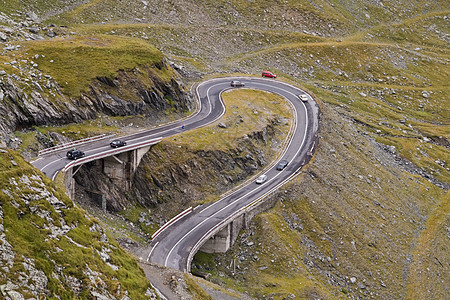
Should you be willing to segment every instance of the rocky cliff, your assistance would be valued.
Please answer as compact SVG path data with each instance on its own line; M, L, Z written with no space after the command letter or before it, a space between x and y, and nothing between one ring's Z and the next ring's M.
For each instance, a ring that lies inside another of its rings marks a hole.
M186 207L198 204L205 199L211 200L241 183L272 160L274 153L270 151L264 150L269 140L273 140L279 132L275 120L262 130L246 135L238 140L237 147L224 150L198 150L185 146L179 146L175 141L164 141L152 147L150 151L144 156L135 174L131 190L127 191L119 184L102 172L102 161L90 162L75 175L77 186L77 196L84 204L100 206L102 194L107 200L107 210L118 212L135 205L153 210L152 216L148 216L152 221L163 222Z
M11 143L9 134L17 130L30 129L34 126L54 126L72 123L80 123L86 120L94 119L99 115L115 116L144 115L148 125L154 124L160 119L164 119L168 113L181 115L191 109L192 103L191 97L184 89L181 83L174 77L167 81L158 76L151 67L142 67L127 71L120 71L115 78L99 77L92 80L88 91L82 92L80 96L76 97L66 95L60 87L58 83L51 78L47 78L35 68L31 81L35 87L30 91L30 85L23 85L23 81L19 82L14 74L5 74L1 76L0 87L0 139L7 144ZM162 60L158 68L171 68ZM30 69L23 63L17 67L25 71Z

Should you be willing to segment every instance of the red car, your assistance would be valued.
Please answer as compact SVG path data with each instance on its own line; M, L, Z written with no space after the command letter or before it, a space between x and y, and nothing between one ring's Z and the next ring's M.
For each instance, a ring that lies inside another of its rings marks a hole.
M262 77L276 78L277 76L277 75L269 71L263 71L262 73Z

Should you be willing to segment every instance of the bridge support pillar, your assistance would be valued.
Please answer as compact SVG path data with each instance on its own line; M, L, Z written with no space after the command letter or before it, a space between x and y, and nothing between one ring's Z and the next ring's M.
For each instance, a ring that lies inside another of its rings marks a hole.
M223 253L227 251L230 247L231 245L230 239L231 235L230 231L231 227L231 223L227 225L215 235L208 240L205 244L204 243L200 249L200 251L202 251L208 253Z
M199 250L208 253L224 253L233 245L237 238L241 229L243 228L245 219L245 215L241 215L243 216L237 218L229 223L216 234L203 244Z
M64 183L66 187L66 193L70 199L74 200L75 190L75 180L73 177L73 168L69 168L65 173L64 179Z
M113 180L117 185L121 186L125 190L129 190L131 187L134 174L144 154L148 152L151 146L149 146L121 153L116 155L103 158L103 173Z

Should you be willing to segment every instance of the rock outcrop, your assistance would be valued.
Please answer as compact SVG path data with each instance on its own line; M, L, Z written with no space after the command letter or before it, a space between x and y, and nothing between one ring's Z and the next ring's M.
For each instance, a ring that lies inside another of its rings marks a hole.
M148 124L155 124L159 119L164 118L167 111L181 115L192 107L192 100L189 93L184 90L183 85L174 78L168 81L161 79L152 68L142 68L129 71L120 71L115 78L100 77L93 80L88 91L82 93L80 97L69 97L63 93L57 82L45 76L31 66L17 63L17 66L25 72L34 72L29 81L33 83L33 88L31 92L13 75L5 74L0 76L0 136L0 140L10 145L9 136L13 131L32 128L32 126L53 126L71 123L77 123L95 118L100 114L111 116L118 116L141 115L145 116ZM160 68L171 68L162 61Z
M163 221L174 211L180 211L196 202L201 201L213 195L219 195L231 189L265 166L272 160L264 150L264 146L269 140L273 140L277 132L276 122L272 122L262 130L242 137L237 142L237 146L227 150L195 150L185 146L180 147L175 143L168 141L164 141L154 146L143 158L135 174L131 190L126 191L116 182L105 175L102 171L102 161L95 161L87 164L79 170L75 176L77 201L88 206L93 205L101 207L102 194L107 200L107 211L119 211L136 203L143 207L147 207L155 210L151 221Z

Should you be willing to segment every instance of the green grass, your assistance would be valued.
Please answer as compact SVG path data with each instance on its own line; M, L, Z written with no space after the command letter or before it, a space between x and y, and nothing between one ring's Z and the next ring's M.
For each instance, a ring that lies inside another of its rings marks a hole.
M446 10L437 12L436 11L420 15L414 18L408 19L402 22L393 24L384 24L369 30L365 33L364 39L373 41L415 45L419 45L427 47L446 49L448 55L449 48L443 37L439 32L446 32L446 23L444 17L448 15L450 11Z
M51 19L87 36L49 42L30 42L25 44L27 54L34 55L33 46L42 54L50 47L49 55L39 58L39 67L58 80L68 95L79 95L96 76L114 77L118 69L141 66L141 58L152 51L146 40L177 60L205 73L218 67L222 70L243 70L253 72L267 66L275 69L280 76L309 89L327 106L336 109L357 128L383 144L395 145L399 154L444 182L450 182L448 169L448 149L423 139L449 139L449 46L444 34L448 32L448 2L413 0L406 9L403 2L383 2L383 6L365 2L331 1L296 1L285 2L267 1L256 6L242 0L201 2L208 16L219 21L210 23L191 18L186 14L196 10L196 2L183 9L173 2L162 2L157 11L169 12L176 9L180 25L142 24L70 25L82 22L135 22L135 18L150 17L150 13L127 2L95 0ZM315 178L305 175L282 205L256 219L262 229L257 232L257 237L267 238L269 242L261 241L261 260L253 265L246 265L250 270L247 279L234 276L215 278L238 288L272 296L276 299L292 293L302 299L317 294L324 297L355 296L353 286L337 287L326 283L327 277L301 263L302 257L312 250L300 242L302 237L308 237L323 255L337 254L340 266L321 265L334 275L346 276L360 272L358 279L367 277L371 288L379 286L379 282L370 278L366 270L371 270L376 278L385 278L388 288L380 288L382 298L428 298L442 298L444 284L439 284L440 268L435 256L443 262L448 261L445 226L448 220L448 196L419 177L392 169L366 153L376 151L354 141L355 136L337 137L335 131L350 131L341 124L334 124L321 133L321 152L312 166ZM155 151L168 152L155 161L160 165L176 156L176 163L182 163L195 157L192 150L225 151L236 146L236 139L247 132L240 130L251 123L253 131L262 127L277 106L253 105L254 99L239 91L231 100L238 104L243 98L252 103L240 106L232 104L223 121L228 127L220 130L215 124L155 147ZM47 10L61 4L4 1L0 3L1 10L9 11L35 5ZM288 229L283 216L293 211L303 220L304 230L299 232ZM114 60L123 56L134 51L132 58L120 62L121 68L112 67L102 59ZM90 135L90 128L79 130L66 128L57 131L75 136ZM260 272L258 267L271 264L269 257L277 253L278 267ZM33 133L22 135L23 148L33 147ZM18 73L17 69L3 64L13 58L1 56L0 62L8 73ZM325 38L294 31L303 29L332 35ZM247 112L243 125L237 125L236 112ZM157 64L162 54L157 53L143 65ZM298 270L285 274L293 268L291 258L297 256ZM133 16L122 12L125 5L132 5L125 11L137 11ZM203 187L204 193L214 193L214 186ZM407 254L414 254L414 264L409 266ZM336 157L327 153L328 147L336 148ZM82 231L74 237L80 240L88 236ZM130 219L136 219L139 209L130 213ZM5 159L5 171L14 167ZM65 71L66 63L69 70L77 70L74 75ZM399 279L406 274L411 278L406 281ZM130 52L126 45L130 42L134 45ZM213 44L221 49L218 54L214 51ZM79 217L67 216L72 223ZM383 206L372 204L374 200L381 202ZM422 92L432 92L426 99ZM433 291L435 297L430 297L427 290ZM370 181L367 185L358 175ZM224 13L235 10L238 15ZM165 76L168 72L155 68ZM41 227L43 220L34 220ZM198 38L192 42L193 31ZM334 144L330 136L341 143ZM356 240L356 254L352 244ZM187 26L187 20L195 24ZM5 179L12 174L4 173Z
M67 4L65 1L58 0L54 1L38 0L25 0L21 1L17 0L0 0L0 11L8 15L17 14L17 11L26 12L33 11L37 13L37 14L44 13L50 10L54 9L65 8Z
M114 78L120 70L128 71L136 68L140 66L147 66L161 69L156 72L169 77L169 70L161 70L162 53L148 43L137 39L109 36L95 35L97 36L70 37L70 38L23 42L22 45L23 56L33 57L38 54L40 56L33 60L39 65L39 69L46 74L50 75L59 83L66 94L73 97L79 96L82 91L86 92L92 80L98 77L103 77Z
M190 291L194 298L192 299L196 299L200 300L202 299L209 300L213 300L214 298L204 291L195 281L192 277L192 275L185 273L184 278L189 291Z
M88 299L91 295L87 289L92 284L84 273L87 267L96 272L102 288L114 294L122 295L126 289L132 299L143 299L145 292L150 286L142 270L133 258L123 251L113 239L109 237L109 243L100 242L101 232L91 230L97 222L87 217L85 212L75 207L68 197L49 179L41 173L37 171L21 158L17 152L9 151L0 153L0 181L2 188L0 192L0 205L3 217L0 221L3 225L5 230L6 240L10 243L15 254L14 264L9 273L5 270L6 278L16 281L18 272L28 273L22 262L27 258L31 258L35 268L44 272L48 280L47 289L51 295L58 295L66 299ZM72 276L82 281L85 291L77 297L64 280L60 280L52 275L58 267L65 276ZM63 223L71 227L67 234L52 238L48 237L52 232L49 228L50 222L59 228ZM112 263L120 268L116 272L103 262L97 252L105 248L109 249ZM49 202L50 196L63 202L65 206L58 211Z
M138 204L134 204L136 205L130 206L127 209L120 212L119 215L123 216L125 219L132 223L137 225L142 233L148 234L149 236L151 235L159 229L159 225L155 224L146 225L145 222L141 223L137 221L140 219L141 213L144 213L147 218L149 214L151 214L150 210Z
M409 271L409 277L406 296L405 299L417 299L426 297L431 294L433 299L445 298L447 293L445 286L449 279L449 275L444 266L443 261L448 260L448 254L449 252L447 240L448 229L445 224L448 224L450 211L450 200L449 193L440 196L440 202L431 214L426 223L425 228L419 237L418 242L414 250L414 261L412 266ZM436 263L438 267L437 272L432 270L436 267Z
M104 124L102 119L98 119L82 122L84 123L71 124L55 127L47 127L39 126L33 127L36 131L48 136L53 132L60 134L67 137L72 140L82 139L85 138L95 136L102 134L116 133L120 130L112 126L108 126Z
M206 127L187 132L174 138L177 144L196 150L201 150L205 151L212 150L224 150L236 147L238 140L246 134L263 130L273 119L285 120L285 123L280 127L285 135L288 133L291 116L289 105L277 95L265 92L245 89L237 89L222 94L227 109L225 114L221 119ZM219 123L225 124L227 128L218 128Z
M270 297L282 299L293 293L297 298L307 298L316 295L326 299L333 299L361 293L360 289L350 283L348 278L354 276L371 291L378 293L377 297L400 297L406 293L406 284L410 284L411 300L425 290L414 279L426 280L418 271L427 269L419 264L411 270L411 279L403 282L402 273L410 267L407 258L411 255L422 258L433 241L438 259L444 262L448 256L445 245L445 219L448 194L422 178L387 165L384 156L368 140L361 138L355 139L355 130L352 124L332 117L335 113L325 106L322 131L328 134L322 137L321 146L309 171L300 176L273 197L278 200L274 208L256 217L246 230L246 240L239 239L226 255L214 255L213 263L204 262L204 268L199 271L210 270L213 281L241 291L246 291L255 298ZM422 227L426 229L422 234L426 235L417 253L411 248L416 242ZM287 221L295 215L301 227L292 228ZM228 267L234 258L239 266L233 275L233 268ZM238 258L249 252L247 259L239 263ZM432 260L426 259L429 270L440 270L430 266ZM387 289L380 286L379 277L387 284ZM437 288L433 295L442 295L443 289ZM427 225L421 223L434 214ZM254 242L253 246L247 246L248 241ZM327 282L332 277L337 283ZM330 154L329 149L333 149L335 154ZM429 283L428 290L434 284ZM363 297L367 296L362 289Z
M365 43L345 40L340 43L330 42L284 45L245 55L246 63L261 65L275 55L279 55L292 62L296 62L299 68L310 71L298 73L297 77L289 76L291 80L306 87L324 102L339 107L365 131L374 136L377 141L397 146L402 156L409 159L415 164L433 173L440 181L449 182L448 172L435 161L441 158L446 161L447 154L438 146L427 144L426 150L417 151L412 146L423 137L440 137L448 140L449 134L447 121L450 117L450 106L449 89L447 83L450 75L448 66L442 62L447 56L440 54L429 58L420 53L411 52L407 49L384 43ZM422 157L423 151L431 158Z

